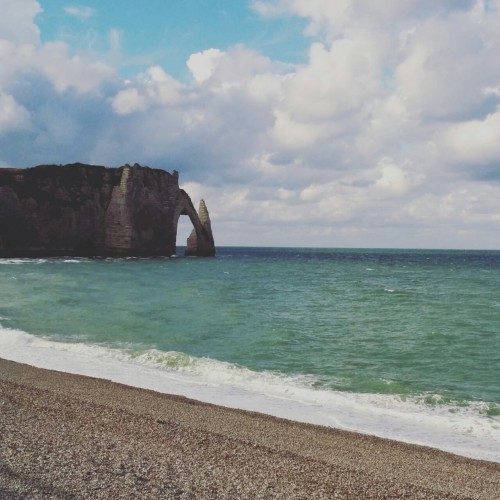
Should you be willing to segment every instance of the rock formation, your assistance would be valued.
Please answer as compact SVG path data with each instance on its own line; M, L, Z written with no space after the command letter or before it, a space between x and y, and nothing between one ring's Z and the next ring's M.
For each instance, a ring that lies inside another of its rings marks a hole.
M207 207L203 198L200 202L198 213L201 228L194 228L187 240L187 244L185 252L186 255L195 256L211 256L213 251L213 239L207 238L202 236L202 238L199 237L200 234L212 234L211 223Z
M171 173L138 165L108 168L77 163L63 166L46 165L25 169L0 168L0 257L63 256L167 256L175 254L176 248L177 225L180 215L188 215L193 225L195 236L189 241L189 255L215 256L215 246L205 202L199 205L203 207L201 220L188 194L178 186L178 172Z

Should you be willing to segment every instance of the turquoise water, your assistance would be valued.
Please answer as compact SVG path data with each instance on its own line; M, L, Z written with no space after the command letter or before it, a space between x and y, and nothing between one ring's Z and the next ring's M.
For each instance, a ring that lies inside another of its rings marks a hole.
M173 369L190 363L192 359L209 358L257 372L270 372L306 380L312 387L344 392L422 397L428 405L450 404L461 406L484 401L486 416L500 415L500 252L220 248L215 259L176 258L164 259L85 259L3 260L0 269L0 325L67 343L83 343L125 350L137 357L146 352L175 353L161 359Z

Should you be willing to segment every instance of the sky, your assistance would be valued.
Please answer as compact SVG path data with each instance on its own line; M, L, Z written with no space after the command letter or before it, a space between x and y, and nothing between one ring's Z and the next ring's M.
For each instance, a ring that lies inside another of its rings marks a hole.
M201 197L208 203L216 245L500 249L500 0L147 0L78 0L0 0L0 167L28 167L40 164L81 162L114 167L133 163L180 172L180 183L196 204ZM179 240L188 232L189 221L182 221Z

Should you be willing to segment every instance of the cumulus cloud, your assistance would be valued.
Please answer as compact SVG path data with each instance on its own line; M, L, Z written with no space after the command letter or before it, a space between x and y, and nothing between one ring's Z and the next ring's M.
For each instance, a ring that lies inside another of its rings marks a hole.
M73 51L61 40L41 44L35 18L41 11L40 3L33 0L0 0L7 8L0 24L0 163L26 165L51 161L58 163L77 160L110 165L138 162L181 172L181 180L194 198L206 198L219 244L319 245L330 246L494 246L500 223L498 211L500 153L498 135L500 128L500 1L464 0L382 0L372 3L361 0L261 0L252 2L253 10L263 16L301 16L308 23L303 35L311 41L309 51L301 65L274 60L241 44L228 47L207 47L187 58L190 81L178 81L166 68L153 63L147 70L122 80L107 55ZM65 13L86 19L94 12L67 8ZM120 34L113 32L115 58L121 57Z
M147 70L147 72L139 76L132 86L130 81L126 88L119 91L115 97L111 99L113 109L118 113L122 115L145 110L160 105L172 105L178 103L182 98L185 88L182 84L169 75L160 66L153 66Z
M69 53L69 48L63 42L52 42L44 45L33 55L33 59L31 63L33 68L46 76L53 84L56 89L62 92L70 88L74 89L78 92L85 93L98 90L102 83L114 77L114 69L103 63L85 55L73 55Z
M11 95L0 93L0 134L10 131L24 128L30 123L30 115L26 108L17 103Z
M120 91L112 100L112 105L114 110L119 114L127 114L132 113L138 111L144 111L147 107L147 102L146 97L140 94L137 88L131 87Z
M212 48L196 53L195 53L190 56L187 62L187 65L197 83L201 83L210 78L214 72L217 64L217 60L223 56L223 52L218 49Z
M39 30L35 23L36 16L42 11L39 2L32 0L1 0L3 7L0 28L0 88L8 87L13 81L18 83L21 76L38 74L49 80L59 92L63 92L69 89L73 89L80 93L86 93L98 90L103 83L114 78L115 74L115 69L95 58L94 54L73 54L65 43L57 41L41 44L39 40ZM10 32L9 27L16 31L15 36Z
M499 138L500 128L500 109L498 109L481 120L470 120L450 125L444 133L442 139L443 153L443 158L447 158L452 161L473 165L487 164L493 162L497 162L500 166L500 142Z
M474 10L457 12L444 19L429 19L421 23L414 31L406 50L406 56L396 68L396 81L402 95L413 109L427 118L450 119L461 119L473 116L484 111L488 96L483 89L491 82L497 82L500 78L500 68L491 62L500 48L500 36L498 30L498 21L494 22L484 13L479 14Z
M386 193L396 195L400 195L408 191L412 186L412 182L411 175L398 165L393 162L390 158L382 158L377 165L379 173L379 176L375 183L375 187L382 189Z
M0 0L0 10L2 14L0 17L0 39L9 40L14 43L25 43L36 44L39 42L40 30L34 21L37 15L41 13L42 9L38 1L30 0Z

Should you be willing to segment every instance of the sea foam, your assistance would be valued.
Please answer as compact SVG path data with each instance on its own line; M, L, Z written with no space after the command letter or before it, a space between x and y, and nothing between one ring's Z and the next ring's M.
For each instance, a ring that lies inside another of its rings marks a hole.
M31 263L42 264L48 261L47 260L38 258L37 259L23 258L10 258L5 259L0 259L0 265L12 265L33 264Z
M486 416L485 402L465 407L458 407L446 404L432 405L426 404L426 398L403 398L391 395L359 394L314 388L314 377L299 376L293 377L273 372L257 372L237 365L208 358L197 358L184 353L153 350L113 349L100 345L59 342L0 326L0 357L38 367L96 377L165 393L175 394L214 404L260 412L293 420L365 433L412 443L430 446L468 457L500 462L500 418Z

